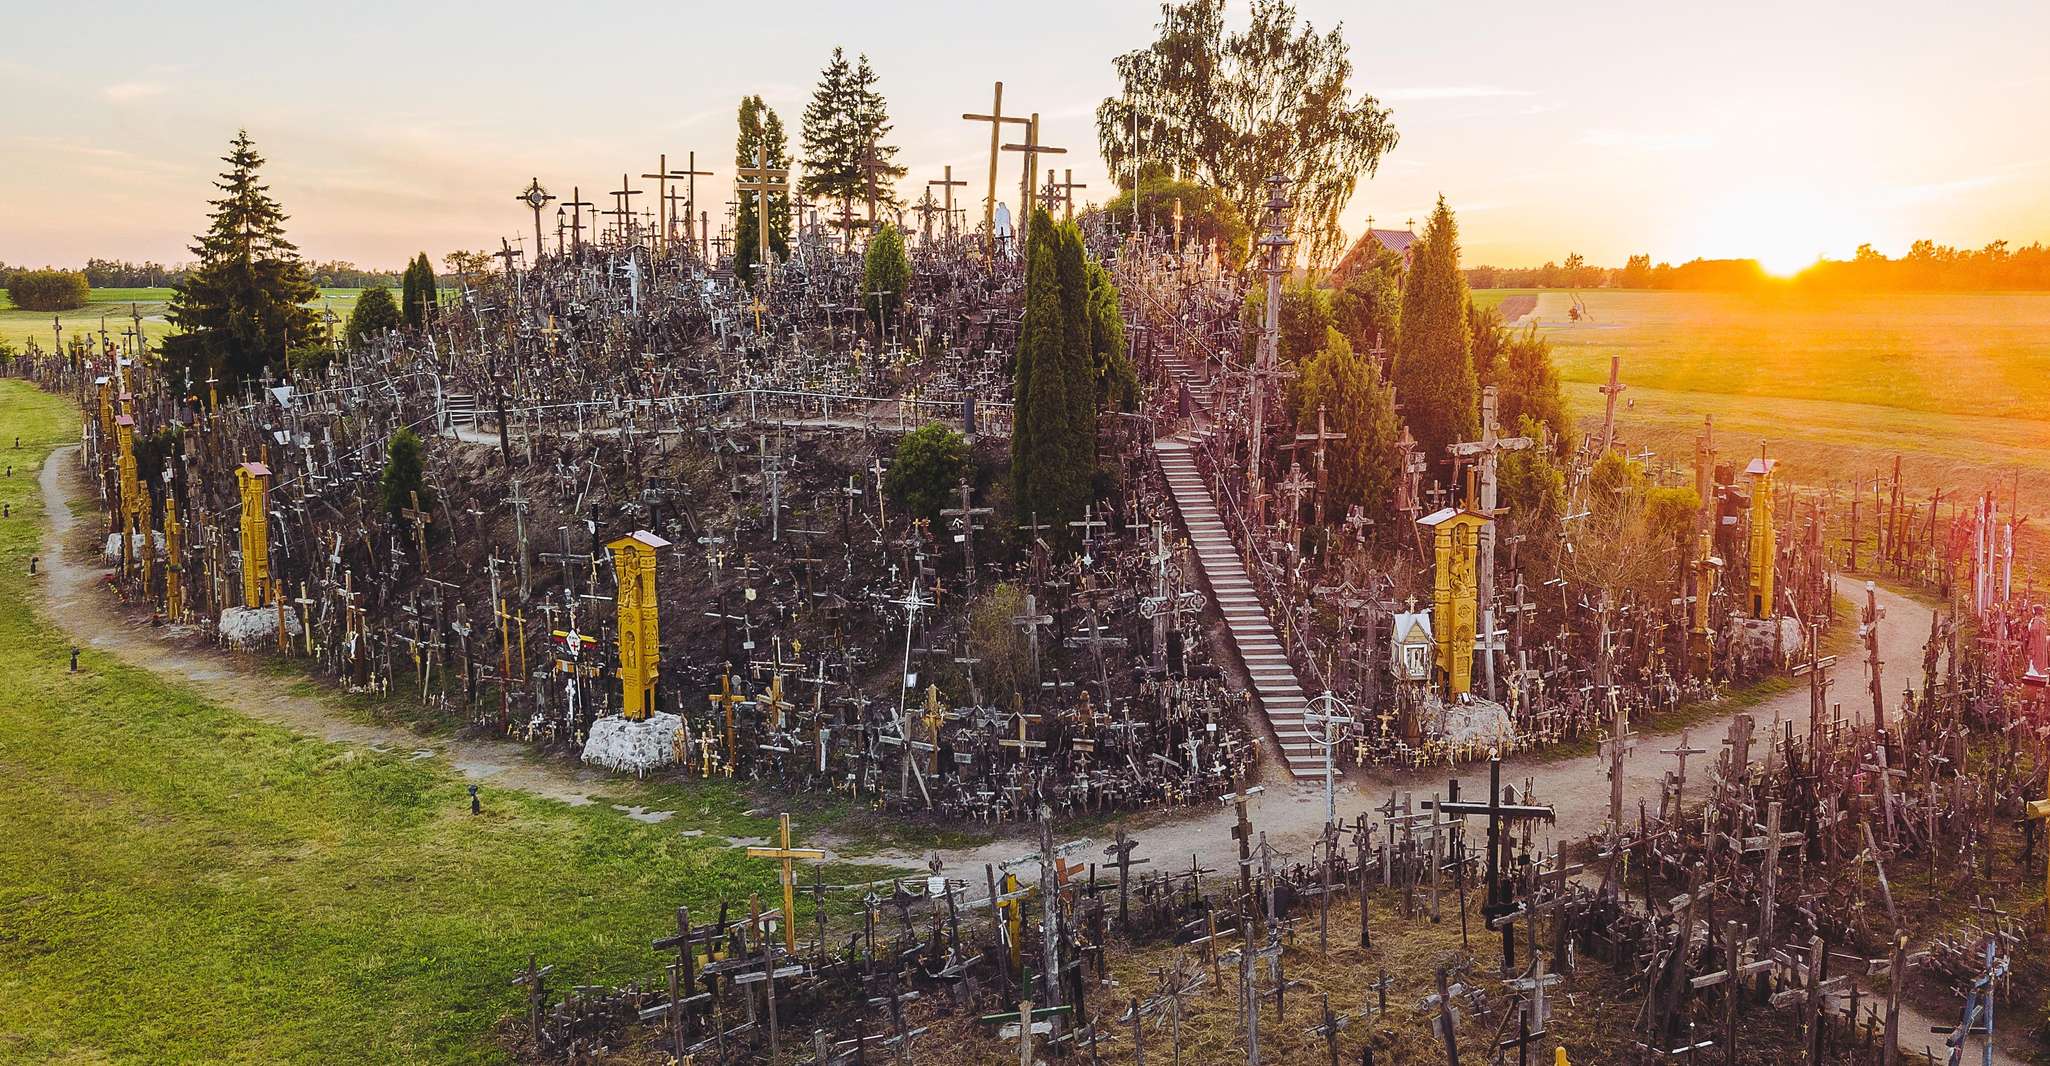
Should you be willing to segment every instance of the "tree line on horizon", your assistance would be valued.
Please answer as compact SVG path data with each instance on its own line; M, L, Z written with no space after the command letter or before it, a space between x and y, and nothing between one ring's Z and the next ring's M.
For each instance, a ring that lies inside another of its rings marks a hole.
M1925 240L1915 241L1905 255L1891 258L1863 243L1849 260L1822 259L1787 279L1768 274L1758 260L1749 258L1695 259L1679 264L1653 263L1649 254L1631 255L1621 269L1590 265L1576 252L1562 262L1549 261L1538 267L1511 268L1482 265L1464 270L1470 288L1603 288L1696 291L1742 291L1790 284L1803 289L1844 292L1958 291L2050 291L2050 246L2037 242L2015 249L2002 239L1978 249L1962 249Z
M182 284L198 267L194 263L167 265L151 260L140 262L92 257L78 271L92 288L167 288ZM393 285L401 282L402 272L363 268L349 261L332 260L307 264L309 278L317 288L368 288L379 285ZM25 265L0 262L0 288L8 287L16 275L33 270L64 269L48 267L32 268Z

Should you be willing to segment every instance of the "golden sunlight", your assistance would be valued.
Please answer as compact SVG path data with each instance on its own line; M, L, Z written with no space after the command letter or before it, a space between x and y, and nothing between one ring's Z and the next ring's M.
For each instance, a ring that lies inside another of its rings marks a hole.
M1825 256L1847 257L1869 230L1865 222L1842 202L1807 183L1763 182L1732 190L1703 213L1697 244L1708 257L1755 258L1766 273L1789 278Z

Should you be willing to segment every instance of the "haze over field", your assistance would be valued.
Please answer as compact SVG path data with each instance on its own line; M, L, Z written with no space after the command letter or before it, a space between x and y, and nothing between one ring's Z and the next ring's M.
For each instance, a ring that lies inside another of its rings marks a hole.
M793 121L835 43L870 55L891 102L914 185L951 164L972 174L985 158L986 134L956 116L989 105L989 79L1005 80L1007 109L1037 110L1092 199L1111 188L1096 152L1092 109L1118 88L1108 59L1151 38L1155 5L1052 0L1024 20L929 0L885 0L851 23L843 5L803 0L778 6L772 30L750 6L504 3L486 10L457 5L260 5L237 0L183 8L171 19L157 5L17 6L0 38L0 90L11 103L0 145L0 259L77 265L90 255L182 262L226 137L246 125L274 161L269 175L307 255L395 267L418 250L490 246L527 222L512 197L531 175L567 193L696 149L720 190L731 180L734 105L753 91ZM1391 106L1402 141L1344 215L1348 230L1423 217L1441 190L1461 214L1467 263L1533 264L1574 251L1610 266L1639 251L1663 260L1749 255L1780 271L1869 242L1891 255L1923 236L1962 247L2050 237L2050 152L2015 117L2050 112L2050 76L2040 64L2050 8L2017 0L1980 0L1932 12L1903 0L1696 7L1598 2L1568 6L1359 4L1348 0L1300 0L1301 13L1322 28L1343 20L1355 56L1354 84ZM81 17L96 25L91 62L51 62L52 43L76 38Z

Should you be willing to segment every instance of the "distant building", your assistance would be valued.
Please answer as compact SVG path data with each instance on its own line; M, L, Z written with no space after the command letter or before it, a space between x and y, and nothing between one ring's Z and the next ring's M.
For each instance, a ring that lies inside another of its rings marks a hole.
M1419 237L1412 229L1397 230L1373 227L1371 216L1366 231L1356 240L1335 267L1327 284L1335 288L1341 288L1383 250L1400 256L1405 272L1411 265Z

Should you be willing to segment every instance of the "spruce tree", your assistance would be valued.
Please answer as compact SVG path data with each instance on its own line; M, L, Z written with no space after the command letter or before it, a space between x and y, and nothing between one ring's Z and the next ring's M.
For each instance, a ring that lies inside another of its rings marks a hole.
M418 254L419 286L422 308L422 319L423 325L428 314L438 307L438 286L433 265L427 254L423 251Z
M1442 194L1417 248L1403 294L1399 340L1392 370L1397 399L1425 457L1435 465L1448 462L1447 446L1471 438L1477 432L1479 392L1467 311L1468 291L1460 271L1456 222Z
M741 167L755 167L759 164L758 149L765 149L767 166L771 168L788 168L790 164L787 136L779 118L758 94L743 99L739 108L735 163ZM735 277L752 280L754 264L760 259L757 202L763 194L744 191L739 194L733 265ZM778 260L787 258L790 229L788 193L775 193L767 196L769 252Z
M265 161L242 130L223 159L229 167L215 184L223 196L210 202L214 210L208 228L191 248L197 264L176 287L167 315L177 330L163 345L166 363L195 382L216 375L228 381L257 376L283 363L289 346L314 338L318 328L313 311L303 305L318 296L295 246L283 235L286 216L257 175Z
M1126 337L1118 290L1110 271L1093 259L1088 262L1088 311L1091 350L1097 386L1097 405L1098 409L1135 410L1139 394L1136 372L1126 349Z
M1326 459L1327 520L1336 520L1357 503L1378 528L1390 528L1397 465L1396 444L1399 434L1393 391L1384 380L1375 359L1357 352L1342 332L1328 328L1325 346L1303 365L1297 396L1296 419L1298 432L1315 432L1320 404L1324 409L1326 429L1346 436L1329 443Z
M1506 345L1499 397L1499 416L1505 424L1516 425L1526 418L1549 430L1554 446L1564 449L1572 436L1572 421L1563 398L1559 375L1552 361L1549 341L1538 335L1534 324L1526 331L1513 335Z
M807 195L834 202L866 205L872 190L879 209L900 204L892 186L908 171L892 162L899 149L886 141L892 130L886 100L876 88L878 79L864 54L850 67L842 49L836 47L802 116L806 172L799 189ZM878 168L872 179L863 163L872 149Z

